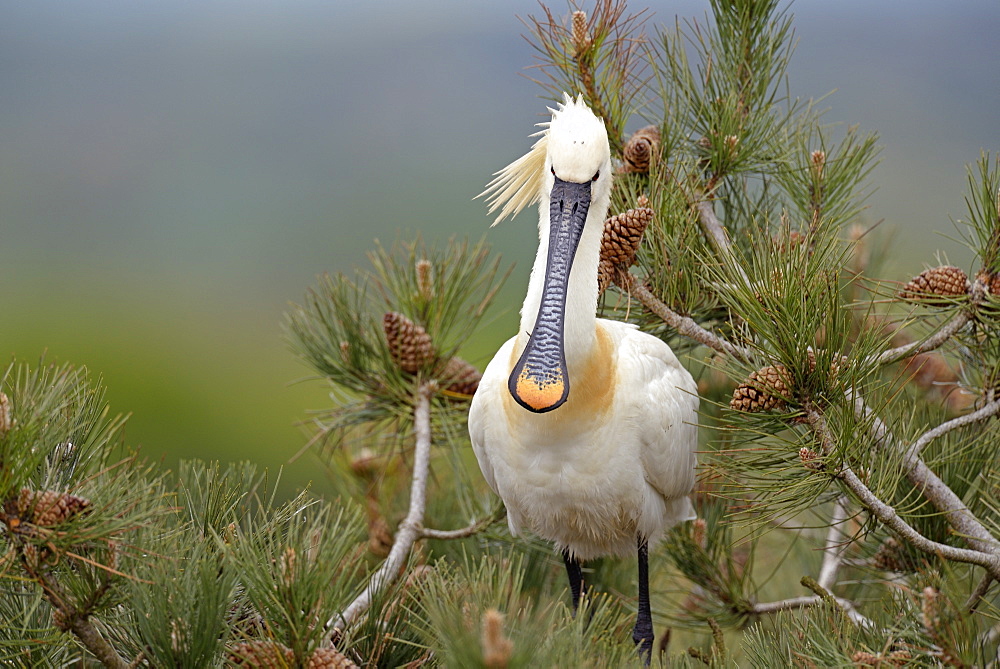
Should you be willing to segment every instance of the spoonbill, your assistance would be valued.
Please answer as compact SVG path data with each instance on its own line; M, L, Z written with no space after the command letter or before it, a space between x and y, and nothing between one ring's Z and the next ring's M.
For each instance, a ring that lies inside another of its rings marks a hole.
M489 196L490 213L501 207L497 222L539 201L539 244L522 310L519 332L501 347L486 369L472 401L468 423L473 448L486 482L503 499L512 535L530 531L556 544L566 564L574 613L578 610L583 584L582 562L600 556L638 554L638 613L632 637L648 664L654 638L648 590L648 549L672 526L695 517L688 495L695 481L698 398L694 381L667 344L629 324L596 318L600 245L612 187L612 163L605 125L580 98L564 97L529 152L496 174L482 195Z

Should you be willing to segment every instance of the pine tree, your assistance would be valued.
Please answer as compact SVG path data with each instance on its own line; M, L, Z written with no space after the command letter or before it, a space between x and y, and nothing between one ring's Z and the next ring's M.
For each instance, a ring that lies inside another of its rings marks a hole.
M546 98L579 92L606 123L618 168L598 276L604 317L628 320L669 342L700 381L703 454L694 500L699 519L676 528L651 557L660 664L677 667L994 666L1000 644L1000 458L1000 160L985 151L970 168L961 234L976 258L968 269L935 263L916 277L881 277L891 246L858 221L878 154L876 135L828 125L813 103L790 96L786 72L793 54L792 15L775 0L710 0L711 16L656 28L620 0L599 0L590 12L572 3L564 17L549 10L526 22ZM312 414L308 450L326 469L340 496L277 499L275 481L249 463L184 462L175 473L143 460L123 440L124 418L110 414L100 382L70 365L12 363L0 377L0 615L0 660L5 666L298 667L619 667L638 662L629 632L632 572L615 559L588 564L592 592L572 617L557 555L543 543L510 538L469 450L464 421L480 372L462 357L463 346L482 332L505 273L486 245L453 242L438 250L417 241L373 250L367 271L322 277L285 319L289 343L331 389L332 407Z

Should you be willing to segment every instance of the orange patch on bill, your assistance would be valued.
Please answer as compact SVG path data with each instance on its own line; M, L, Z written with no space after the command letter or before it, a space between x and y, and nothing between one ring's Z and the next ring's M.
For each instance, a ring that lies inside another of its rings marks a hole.
M519 400L535 411L543 411L556 405L563 399L565 386L563 374L547 371L542 381L532 377L526 367L519 376L516 382L516 392Z

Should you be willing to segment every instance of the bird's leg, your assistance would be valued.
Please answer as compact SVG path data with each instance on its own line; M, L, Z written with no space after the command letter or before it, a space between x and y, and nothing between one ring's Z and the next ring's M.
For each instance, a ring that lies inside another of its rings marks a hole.
M573 612L574 616L576 615L582 594L583 582L582 564L579 559L571 555L568 549L563 549L563 558L566 568L569 581L572 598Z
M636 644L641 658L646 666L650 664L651 653L654 637L649 594L648 571L648 544L644 537L638 536L638 607L636 623L633 632L633 639Z

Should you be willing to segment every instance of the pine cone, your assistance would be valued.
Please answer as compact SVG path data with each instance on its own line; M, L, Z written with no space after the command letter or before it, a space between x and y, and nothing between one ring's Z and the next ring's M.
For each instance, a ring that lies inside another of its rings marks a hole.
M738 411L755 412L767 411L784 408L786 403L784 398L790 395L789 385L790 381L787 369L781 365L764 367L750 374L747 380L735 388L730 404L730 408Z
M800 460L805 468L814 471L822 471L824 467L823 463L820 459L819 454L812 450L806 447L802 447L799 451Z
M354 474L360 478L372 480L381 472L384 466L384 462L379 455L367 448L362 448L353 459L349 463L350 468Z
M483 651L483 663L491 669L502 669L507 667L513 652L513 642L504 635L503 629L504 615L497 610L491 608L483 614L481 640Z
M588 25L588 19L585 11L573 11L572 20L572 42L574 46L574 57L579 58L589 49L592 43L587 31Z
M52 610L51 620L53 626L62 631L68 631L70 628L70 623L62 609L55 607Z
M970 286L969 280L965 272L959 268L952 266L941 266L926 270L903 286L899 294L902 299L924 301L930 303L946 304L948 302L935 301L932 296L956 297L967 294Z
M977 277L985 286L988 293L994 297L1000 298L1000 272L991 274L983 271L978 273ZM2 397L0 397L0 401L2 401Z
M228 659L231 664L259 669L285 669L294 666L294 655L291 649L277 642L268 640L255 640L236 644L228 650Z
M306 665L306 669L359 669L358 665L337 650L332 648L319 648L313 652Z
M446 383L444 389L451 392L471 396L476 392L482 376L475 367L461 358L452 357L445 366L440 375L442 381Z
M651 125L640 129L633 134L626 143L623 149L623 172L630 173L644 173L648 172L651 159L657 153L660 142L660 132L658 127Z
M617 271L613 264L609 261L602 258L599 262L598 273L598 282L599 294L603 293L612 282Z
M88 510L92 503L87 499L66 493L59 493L52 491L32 491L27 488L22 488L18 496L17 505L18 514L22 519L39 526L48 527L54 526Z
M389 312L384 315L383 325L391 356L403 371L410 373L416 373L434 359L435 355L433 344L430 337L424 329L403 315L396 312Z
M609 218L605 221L601 243L601 259L616 266L629 267L634 263L637 250L641 242L644 231L653 217L654 211L647 207L638 207L616 215Z

